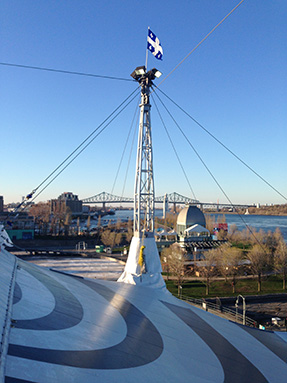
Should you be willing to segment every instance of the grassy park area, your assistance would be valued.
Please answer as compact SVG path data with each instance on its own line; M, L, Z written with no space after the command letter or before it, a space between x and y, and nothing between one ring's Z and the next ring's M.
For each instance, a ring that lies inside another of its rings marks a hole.
M206 286L204 281L194 279L186 281L182 284L182 295L186 297L198 298L215 297L220 297L237 296L238 294L247 295L259 295L269 294L284 293L287 291L282 289L282 277L275 275L263 277L262 282L262 288L260 293L258 293L257 278L246 278L238 279L236 285L236 292L232 294L232 287L231 282L221 279L212 281L210 285L209 296L206 295ZM167 287L170 292L176 296L178 293L178 288L175 280L166 280Z

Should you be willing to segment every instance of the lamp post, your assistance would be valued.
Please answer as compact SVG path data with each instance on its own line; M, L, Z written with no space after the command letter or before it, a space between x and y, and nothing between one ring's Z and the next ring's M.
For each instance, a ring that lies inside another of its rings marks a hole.
M197 259L197 247L194 247L193 252L194 267L194 272L196 271L196 267L197 261L196 263Z
M246 306L245 297L240 294L239 296L238 294L235 305L236 309L236 323L237 321L238 309L238 305L240 297L242 298L243 304L243 325L247 324L246 323Z
M179 285L179 289L178 294L179 298L182 299L182 285Z

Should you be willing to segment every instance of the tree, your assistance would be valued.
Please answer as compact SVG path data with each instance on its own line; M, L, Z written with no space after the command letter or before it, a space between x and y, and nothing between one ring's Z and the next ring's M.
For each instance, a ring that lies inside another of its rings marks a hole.
M121 243L122 239L122 233L114 233L114 244L112 244L117 246Z
M105 229L101 234L101 240L103 243L103 244L112 248L115 246L120 244L122 240L122 233L117 233L114 231L109 230L111 229Z
M232 243L237 245L242 243L243 244L243 248L245 248L246 242L244 236L244 232L238 230L238 227L234 224L232 224L229 228L227 239Z
M127 232L125 235L126 235L126 240L128 243L131 242L133 235L133 231L132 229L128 227Z
M287 264L287 246L282 236L278 243L274 253L274 269L278 272L282 274L283 278L283 290L286 290L286 284Z
M177 214L173 213L167 212L165 218L155 217L155 222L156 228L160 227L164 227L167 230L174 229L174 230L176 229L177 219Z
M105 246L110 246L111 248L114 244L115 237L115 233L108 229L106 230L104 230L101 234L101 240Z
M78 216L77 221L77 235L81 234L80 233L80 219Z
M217 239L220 240L224 240L226 239L228 235L228 231L221 229L220 229L217 234Z
M216 254L215 252L216 258L217 269L224 278L226 283L229 275L229 257L230 259L229 253L230 255L229 250L231 249L231 245L230 245L226 243L226 244L221 245L220 247L216 249Z
M71 211L69 207L67 207L62 203L58 203L54 206L53 211L52 226L52 230L54 234L59 234L61 231L61 227L64 227L65 218L67 214L71 214Z
M215 224L215 219L213 215L207 214L209 215L205 215L206 223L206 229L209 230L210 233L213 233Z
M248 239L251 244L261 244L265 243L266 237L266 233L261 229L257 232L255 228L252 228L250 227L247 234L248 235Z
M133 230L133 222L130 217L129 219L128 217L127 228Z
M91 217L89 214L88 216L86 225L87 227L87 231L89 235L90 232L91 221Z
M275 239L277 242L278 244L283 238L283 236L281 231L279 227L277 227L274 232L273 235Z
M266 270L268 266L269 256L269 250L267 246L263 244L255 244L252 248L247 254L247 258L250 260L251 264L251 268L253 272L257 277L258 281L258 292L261 292L262 277L262 273Z
M116 223L116 230L119 231L123 228L123 224L120 218L119 217Z
M181 248L179 244L175 243L168 248L163 249L161 258L164 267L168 269L171 273L176 279L176 284L178 288L178 295L180 295L180 290L185 279L188 273L185 264L185 250Z
M200 263L198 262L200 274L204 277L206 285L206 295L209 295L210 285L212 278L217 274L216 269L217 264L219 256L219 250L214 248L209 250L204 253L204 258Z
M48 227L50 219L50 205L47 203L40 202L40 203L34 205L30 208L29 212L35 219L36 224L37 224L39 229L39 233L42 234L46 235L48 230Z
M65 235L66 236L70 235L69 234L69 231L72 219L72 216L71 211L67 211L66 214L64 223Z
M241 250L226 243L226 244L222 245L218 250L218 268L220 272L225 278L226 281L229 280L232 286L232 292L235 293L236 291L236 285L239 265L243 254Z
M229 228L228 238L229 237L232 241L233 236L237 234L238 230L238 228L236 224L232 224Z

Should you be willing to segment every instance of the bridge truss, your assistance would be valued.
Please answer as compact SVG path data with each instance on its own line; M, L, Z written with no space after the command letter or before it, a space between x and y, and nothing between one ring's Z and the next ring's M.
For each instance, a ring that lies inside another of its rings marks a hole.
M155 203L164 203L165 199L169 203L175 205L173 206L187 204L197 205L201 208L221 209L222 208L247 208L255 205L241 204L226 204L222 203L202 202L182 195L176 192L173 192L162 196L155 197ZM82 202L85 204L93 204L102 203L104 209L107 204L120 203L120 204L124 203L128 203L132 204L135 200L131 197L123 197L117 196L106 192L102 192L98 194L88 198L83 199Z

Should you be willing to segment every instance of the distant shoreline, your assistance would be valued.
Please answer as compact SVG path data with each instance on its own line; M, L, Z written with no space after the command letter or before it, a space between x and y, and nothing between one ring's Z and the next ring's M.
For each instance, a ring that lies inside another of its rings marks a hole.
M220 211L206 211L208 212L204 212L204 214L214 214L235 215L237 214L244 215L246 214L242 212L238 212ZM250 213L246 215L254 216L258 215L259 216L272 216L276 217L281 216L287 216L287 213L275 214L273 212L273 214L265 212L263 213L258 212L254 213Z
M281 205L264 206L258 207L252 206L246 209L242 209L238 210L239 215L240 214L244 216L247 210L248 212L249 213L245 215L252 215L271 216L287 216L287 204L283 204ZM236 212L232 211L221 211L216 213L225 214L237 214ZM214 212L208 211L205 213L210 213L212 214Z

